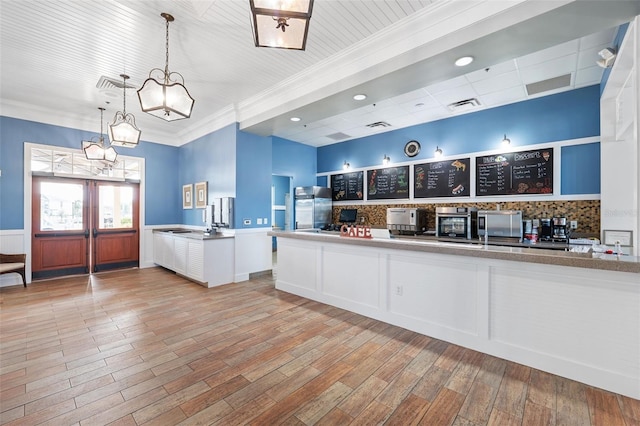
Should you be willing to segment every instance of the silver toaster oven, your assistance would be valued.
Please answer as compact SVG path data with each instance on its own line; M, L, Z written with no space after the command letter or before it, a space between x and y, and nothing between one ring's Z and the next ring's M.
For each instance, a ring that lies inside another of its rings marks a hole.
M422 233L427 230L427 209L413 208L387 208L387 230L401 234L411 234Z

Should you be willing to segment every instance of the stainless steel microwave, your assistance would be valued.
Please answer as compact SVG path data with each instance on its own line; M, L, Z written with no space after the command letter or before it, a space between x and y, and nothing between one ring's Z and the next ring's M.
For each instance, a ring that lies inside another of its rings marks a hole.
M465 207L436 207L436 236L442 238L450 238L473 239L477 238L477 209Z

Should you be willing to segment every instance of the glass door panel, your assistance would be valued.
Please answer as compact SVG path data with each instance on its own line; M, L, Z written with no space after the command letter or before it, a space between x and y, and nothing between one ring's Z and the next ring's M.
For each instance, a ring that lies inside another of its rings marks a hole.
M88 184L83 180L34 177L32 192L32 274L35 279L82 273L87 273L89 269L88 260L89 219L88 210Z

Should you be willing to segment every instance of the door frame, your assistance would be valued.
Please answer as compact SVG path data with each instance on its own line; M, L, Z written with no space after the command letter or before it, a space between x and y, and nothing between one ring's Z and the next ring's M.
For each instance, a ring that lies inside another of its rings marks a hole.
M63 152L76 153L82 152L81 150L50 145L40 144L29 142L24 142L24 186L23 190L24 198L23 202L24 206L24 231L23 238L24 250L27 255L25 269L27 282L32 282L32 276L31 257L32 247L31 241L32 227L32 178L31 161L33 149L49 149ZM143 231L145 227L145 172L146 162L144 157L135 157L125 156L119 153L119 158L128 159L134 159L140 162L139 201L139 221L138 225L139 233L139 264L141 264L147 243ZM106 177L88 176L77 175L73 177L94 180L117 181L122 181L119 179L111 179ZM68 178L73 176L66 175Z

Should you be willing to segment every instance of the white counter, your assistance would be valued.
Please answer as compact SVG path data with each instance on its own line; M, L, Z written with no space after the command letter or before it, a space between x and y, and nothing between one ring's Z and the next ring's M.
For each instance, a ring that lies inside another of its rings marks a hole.
M154 230L154 263L174 271L178 274L208 288L234 282L234 237L221 234L205 235L201 232L185 230L174 232L163 230Z
M276 288L358 313L430 336L638 399L640 394L640 274L634 271L638 264L636 260L593 259L582 255L544 250L477 246L462 247L455 243L433 243L399 240L366 240L299 232L273 232L278 239Z

